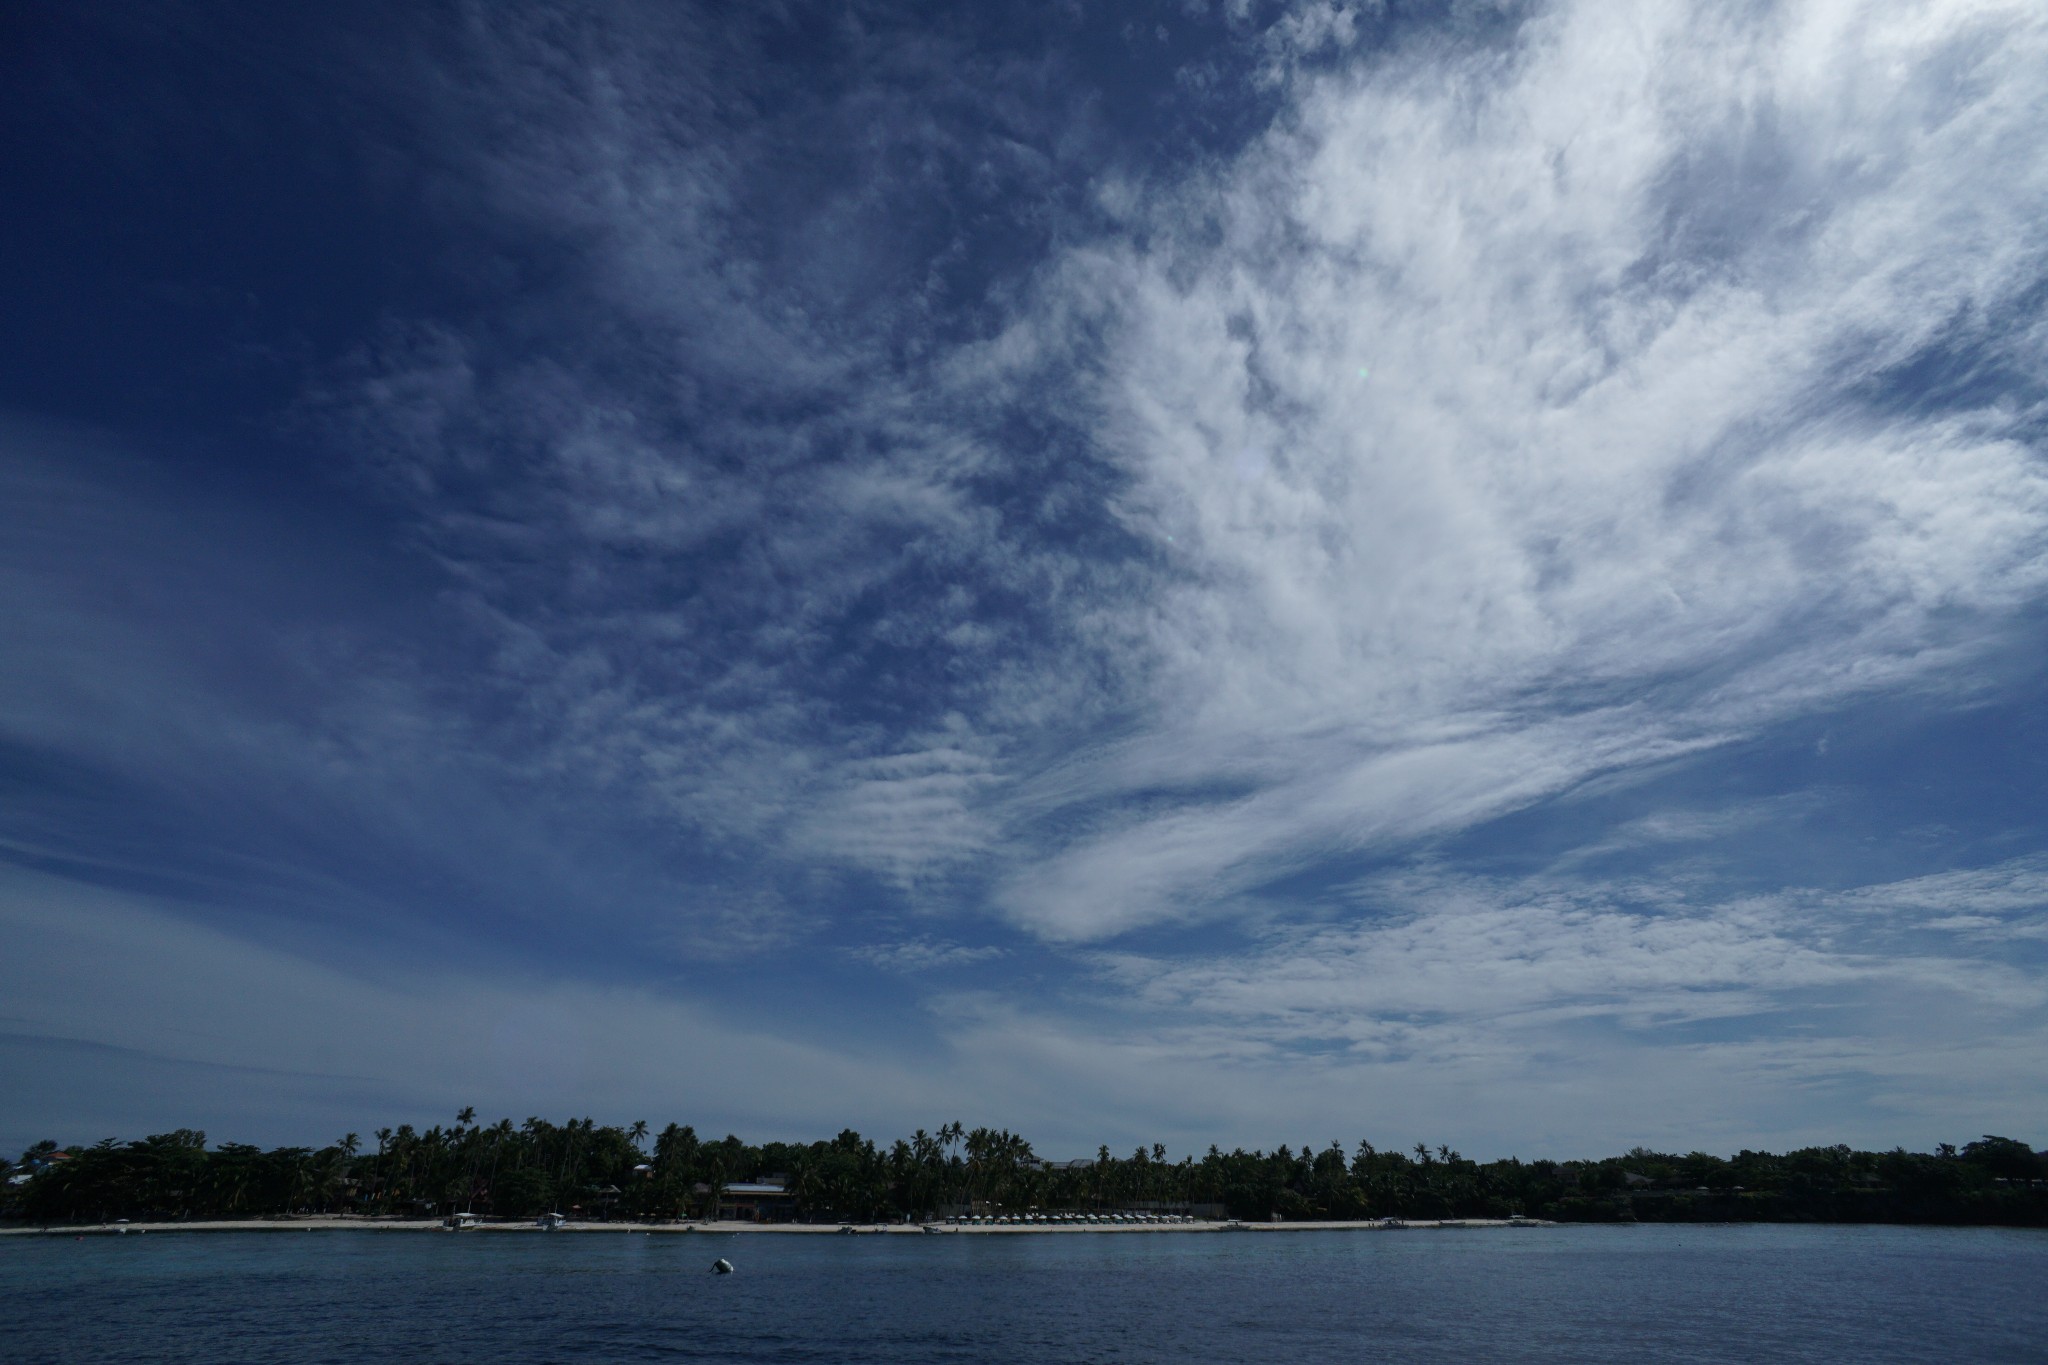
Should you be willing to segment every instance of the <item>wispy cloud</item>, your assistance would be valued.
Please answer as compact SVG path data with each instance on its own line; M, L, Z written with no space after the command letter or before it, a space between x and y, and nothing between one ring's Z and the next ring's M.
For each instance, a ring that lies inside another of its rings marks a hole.
M564 49L553 25L516 17L501 31L467 34L474 59L428 79L442 176L490 233L555 252L552 281L527 305L553 337L539 352L500 315L400 323L315 386L305 412L405 505L452 579L487 664L474 683L527 723L492 736L548 780L588 784L744 861L831 864L916 897L972 896L1011 838L1003 803L1016 781L1124 701L1099 642L1105 585L1121 583L1129 541L1099 504L1100 460L1036 449L1004 363L942 334L983 307L955 290L996 295L1032 261L991 254L990 228L954 223L964 202L1000 204L1005 217L1053 213L1076 119L1030 97L1045 71L930 35L848 36L849 79L838 95L781 85L771 66L708 55L759 37L743 24L712 42L688 26L595 25ZM758 111L764 79L791 111L764 121ZM1123 544L1108 558L1086 543L1107 533ZM790 140L800 122L821 146L799 151ZM506 108L520 113L509 135L495 131ZM974 118L936 117L952 101Z
M1192 961L1110 954L1100 959L1114 980L1138 989L1141 1001L1164 1011L1218 1017L1269 1029L1273 1042L1323 1036L1371 1053L1391 1036L1414 1041L1441 1024L1458 1033L1479 1019L1510 1029L1606 1016L1631 1028L1655 1030L1706 1020L1809 1010L1819 993L1851 987L1858 996L1891 988L1959 994L1985 1007L2037 1013L2048 1003L2048 983L1979 943L1949 941L1906 946L1883 940L1868 920L1872 913L1907 916L1911 928L1951 928L1955 919L2030 927L2048 910L2048 889L2035 859L1989 869L1840 892L1792 889L1763 896L1717 898L1665 882L1613 883L1544 878L1508 882L1440 872L1391 873L1352 888L1360 918L1342 925L1278 930L1249 951Z
M913 973L967 966L1005 956L1005 949L990 945L973 947L925 938L899 942L866 944L851 950L855 957L874 966L894 971Z
M841 1065L837 1050L761 1035L683 996L898 972L875 1011L928 1009L930 1057L861 1064L890 1096L977 1095L1085 1130L1087 1113L1307 1120L1362 1092L1445 1118L1540 1097L1554 1133L1624 1113L1583 1063L1692 1120L1749 1086L1801 1128L1800 1086L1853 1091L1865 1117L1928 1112L2041 1048L2041 873L2022 829L1898 865L1862 851L1822 874L1775 869L1746 846L1834 808L1811 772L1664 787L1811 717L1801 761L1852 762L1845 707L1891 697L1925 718L1999 700L2010 681L1983 662L2033 631L2048 572L2048 326L2037 314L2048 272L2048 17L2007 0L1399 6L1226 3L1123 28L1081 8L911 23L884 7L728 14L512 6L407 21L344 93L378 112L359 141L439 253L422 289L308 368L276 441L332 456L333 544L274 532L327 514L331 482L282 512L61 434L1 428L0 591L17 647L0 653L0 773L37 797L0 821L0 856L87 884L146 888L214 933L264 936L283 957L460 959L476 998L517 1014L478 961L561 973L532 991L630 1033L696 1037L802 1080ZM273 1048L200 1050L180 1063L322 1070L312 1028ZM323 1010L426 1010L431 985L349 981ZM136 1051L137 1028L94 1031L49 994L37 1036ZM1138 93L1092 75L1105 53L1137 54ZM717 1077L647 1066L604 1093ZM182 994L142 1021L214 1017ZM1570 827L1515 846L1513 815ZM1916 1041L1896 1002L1940 1019Z
M1947 1105L1999 1106L1981 1087L2048 1054L2048 990L2036 961L2012 959L2009 936L2037 934L2048 903L2036 858L1979 871L1836 892L1793 890L1762 897L1718 898L1656 880L1633 885L1560 878L1490 879L1438 870L1384 875L1353 888L1353 914L1338 924L1269 928L1245 947L1190 955L1101 952L1099 1005L1117 1011L1116 1058L1098 1064L1187 1077L1208 1067L1207 1093L1238 1088L1289 1092L1263 1101L1296 1118L1345 1111L1454 1114L1508 1134L1567 1130L1598 1119L1568 1112L1582 1102L1661 1132L1720 1131L1717 1104L1753 1123L1766 1111L1802 1112L1805 1096L1825 1092L1830 1123L1932 1129L1952 1118ZM1060 1032L1057 1019L1039 1011L1004 1026L1017 1034ZM1871 922L1873 914L1908 914L1912 938ZM1322 1109L1290 1084L1343 1096ZM1673 1108L1654 1120L1644 1098L1655 1092Z
M1333 70L1291 75L1288 114L1234 164L1178 185L1109 194L1130 234L1075 253L1060 268L1045 346L1062 348L1080 299L1109 341L1089 385L1104 445L1130 480L1119 513L1172 566L1172 582L1142 605L1149 687L1145 742L1097 770L1101 791L1131 793L1167 767L1240 784L1236 798L1148 810L1012 882L1004 901L1024 921L1066 935L1172 917L1323 847L1368 844L1478 819L1586 777L1882 688L1968 689L1962 663L2042 587L2048 487L2030 443L2047 359L2034 332L2009 329L2045 272L2033 218L2048 190L2028 132L2042 101L2043 22L2022 5L1819 6L1738 11L1673 3L1632 9L1556 4L1494 40L1413 44ZM1940 362L2031 375L2025 387L1916 391L1912 368Z
M1909 371L1945 356L2042 376L2041 337L2004 327L2045 267L2028 225L2048 190L2025 144L2040 97L2041 22L2015 5L1706 10L1673 1L1614 15L1573 3L1366 52L1352 12L1308 5L1258 34L1281 116L1225 164L1098 183L1107 226L1051 258L998 331L905 352L897 310L847 294L872 247L874 185L760 180L746 151L772 132L731 120L725 76L675 98L648 53L702 54L674 32L637 45L597 30L563 82L558 44L512 25L445 95L458 129L506 100L529 114L509 141L458 134L450 166L519 234L570 234L570 285L542 301L562 339L545 360L491 332L431 326L337 381L349 440L393 459L498 652L493 681L541 704L544 762L632 793L715 837L843 863L915 892L933 874L1052 939L1085 939L1221 911L1250 889L1323 858L1461 829L1609 770L1668 760L1877 688L1968 688L1963 666L2042 585L2048 492L2013 388L1915 393ZM882 80L855 95L887 143L986 164L1012 197L1048 193L1050 169L997 147L1053 144L1060 127L1022 112L1018 69L985 68L999 133L938 132ZM844 230L836 274L759 239L761 202L801 192ZM914 223L934 182L881 160Z
M885 873L907 887L985 851L994 840L995 831L977 807L979 795L997 780L990 759L959 746L960 734L942 734L925 747L852 761L840 766L836 781L806 815L794 835L795 846L850 860ZM956 717L957 729L967 729Z

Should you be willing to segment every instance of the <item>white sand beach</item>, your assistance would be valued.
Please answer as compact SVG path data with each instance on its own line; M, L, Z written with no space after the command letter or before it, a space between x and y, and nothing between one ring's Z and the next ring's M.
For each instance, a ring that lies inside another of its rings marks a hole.
M298 1218L19 1226L0 1228L0 1236L101 1236L158 1233L348 1231L485 1234L554 1233L678 1235L956 1235L979 1236L1185 1234L1189 1233L1438 1230L1552 1226L1540 1219L1377 1220L1262 1223L1202 1220L1173 1224L901 1224L761 1223L737 1221L697 1221L650 1223L570 1220L546 1230L530 1219L478 1222L453 1230L440 1219L399 1219L310 1216Z

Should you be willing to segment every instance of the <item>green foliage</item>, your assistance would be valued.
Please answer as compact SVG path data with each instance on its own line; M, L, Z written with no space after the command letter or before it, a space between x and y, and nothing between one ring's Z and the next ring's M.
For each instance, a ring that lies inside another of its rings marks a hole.
M7 1185L0 1216L41 1222L234 1218L317 1212L420 1216L462 1210L510 1218L557 1210L590 1218L665 1219L713 1212L726 1185L771 1177L785 1179L798 1217L822 1220L924 1218L951 1212L1217 1207L1246 1220L1537 1216L1584 1221L1925 1221L2048 1225L2048 1158L2016 1139L1987 1135L1959 1150L1863 1152L1838 1145L1777 1154L1744 1150L1726 1159L1696 1150L1681 1156L1642 1148L1598 1161L1471 1161L1446 1145L1383 1149L1371 1144L1221 1151L1171 1162L1162 1144L1116 1159L1103 1147L1092 1161L1045 1163L1017 1133L950 1122L882 1147L851 1129L815 1143L749 1145L734 1135L706 1142L691 1127L668 1124L648 1143L649 1125L601 1126L589 1118L480 1125L466 1107L449 1128L377 1128L372 1149L351 1132L329 1147L262 1149L230 1142L209 1148L204 1133L188 1130L64 1150L43 1141L6 1167L26 1181Z
M1994 1179L2031 1180L2048 1177L2048 1162L2024 1143L2010 1138L1987 1135L1964 1146L1960 1159L1979 1168Z

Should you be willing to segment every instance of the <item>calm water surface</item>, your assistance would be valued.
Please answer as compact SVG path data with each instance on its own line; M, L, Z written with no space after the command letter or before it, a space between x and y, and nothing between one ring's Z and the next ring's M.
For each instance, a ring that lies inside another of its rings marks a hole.
M1578 1228L1532 1230L1107 1236L815 1237L588 1234L503 1236L284 1231L58 1239L0 1238L0 1359L10 1362L549 1361L920 1362L1386 1361L1399 1362L2048 1362L2048 1233L2008 1230L1796 1227ZM739 1266L731 1277L706 1273L720 1254Z

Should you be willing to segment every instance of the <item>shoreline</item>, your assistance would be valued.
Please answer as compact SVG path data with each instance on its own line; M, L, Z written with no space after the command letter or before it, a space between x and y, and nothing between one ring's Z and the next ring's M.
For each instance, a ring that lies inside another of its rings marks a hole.
M661 1224L572 1220L549 1230L530 1220L481 1223L453 1230L440 1220L365 1219L331 1216L296 1218L0 1227L0 1237L71 1237L138 1235L148 1233L363 1231L401 1233L572 1234L641 1233L652 1235L882 1235L979 1236L1192 1234L1250 1232L1448 1230L1559 1226L1555 1222L1533 1219L1358 1220L1263 1223L1209 1221L1181 1224L1094 1225L974 1225L899 1223L812 1224L699 1221Z

